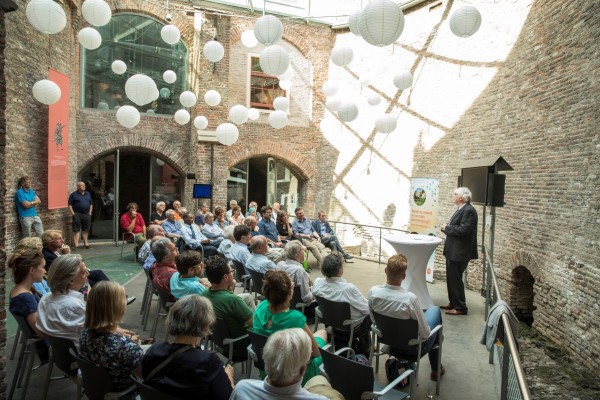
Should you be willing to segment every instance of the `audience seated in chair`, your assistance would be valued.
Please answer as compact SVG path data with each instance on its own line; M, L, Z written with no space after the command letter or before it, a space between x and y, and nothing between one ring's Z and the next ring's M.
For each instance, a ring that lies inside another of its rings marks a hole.
M155 207L155 211L151 213L150 220L152 224L162 225L166 220L166 206L165 202L161 201L160 201L156 203Z
M226 215L224 207L218 206L214 208L214 220L213 224L223 230L227 227L229 226L229 220Z
M206 203L201 203L197 214L194 219L194 223L200 227L204 226L205 224L205 215L209 210L209 205Z
M284 398L303 400L310 399L320 400L329 398L338 399L343 398L321 379L315 377L320 385L329 386L328 396L326 397L309 391L300 387L313 353L312 339L302 328L290 328L273 333L268 339L262 354L267 375L264 381L248 379L242 380L235 386L231 399L236 400L254 399L273 400ZM306 386L315 387L319 385L312 385L308 381Z
M209 398L219 400L225 400L229 399L234 384L233 379L233 367L229 365L225 366L216 353L203 350L200 345L201 338L209 336L211 327L215 321L215 315L211 304L208 299L195 295L187 295L176 302L169 311L166 323L168 334L175 338L171 342L165 342L159 341L150 347L142 361L142 374L145 384L158 390L183 399L192 399ZM160 365L171 356L175 353L179 353L165 365Z
M215 256L219 254L217 248L220 243L220 240L214 241L207 238L202 234L200 229L197 225L193 223L194 217L192 213L186 213L183 218L184 226L182 229L182 237L186 244L191 249L199 251L203 251L204 256Z
M260 235L252 238L250 242L250 249L252 253L250 257L246 260L245 266L247 270L252 270L264 274L268 270L272 269L276 269L276 264L267 257L268 248L268 244L266 238Z
M173 296L170 289L170 280L172 275L177 272L175 261L176 256L179 254L178 250L174 243L169 238L159 238L152 243L151 251L157 261L151 266L152 279L154 286L159 290L168 293L170 301L174 302L176 300Z
M441 312L439 307L433 306L424 312L421 304L416 295L401 287L401 283L405 279L408 262L406 257L400 253L389 258L385 271L387 283L370 288L368 303L371 310L383 315L404 320L409 319L417 320L419 327L419 338L424 340L428 337L422 348L422 354L428 353L431 369L431 380L437 380L439 374L444 375L446 368L438 366L438 351L436 347L439 343L439 336L437 332L430 337L430 330L441 324ZM393 347L389 352L394 353ZM415 350L414 356L418 355Z
M289 216L286 211L282 210L277 215L276 226L278 230L279 235L282 240L302 240L298 237L294 237L292 227L289 221Z
M265 237L268 243L267 251L266 255L269 259L275 263L281 261L283 258L283 249L278 247L273 247L273 244L269 242L269 239ZM253 237L259 236L259 235L263 236L258 225L258 220L252 214L244 219L244 223L250 230Z
M170 291L173 297L177 299L189 294L202 294L206 288L211 285L206 279L202 279L203 271L202 257L197 251L188 250L176 256L175 263L177 270L170 278Z
M151 245L154 238L165 237L165 232L162 226L154 224L148 225L147 235L148 233L148 239L140 249L138 253L138 262L142 263L145 269L150 269L155 260L154 256L152 254L151 249Z
M300 295L302 300L306 305L304 313L305 316L310 319L314 317L314 310L317 305L311 290L311 282L308 274L304 269L302 263L304 259L304 252L303 245L298 241L290 241L285 245L284 252L286 257L285 261L280 261L277 265L277 269L281 270L287 273L296 287L300 288ZM289 306L295 307L295 303Z
M174 212L175 219L178 221L181 219L181 214L180 216L179 210L181 207L181 203L179 200L175 200L172 204L172 209Z
M370 347L370 340L369 331L371 324L368 301L354 284L348 282L342 277L344 272L343 265L343 260L340 254L329 254L323 261L321 271L325 278L317 278L312 288L313 295L321 297L331 301L350 303L351 319L363 319L362 323L355 328L354 335L356 338L357 352L368 356Z
M176 212L173 210L168 210L165 212L167 219L163 222L162 226L165 232L165 236L171 239L175 242L181 237L181 231L182 227L180 223L175 219Z
M317 267L320 267L326 254L325 251L325 247L321 242L320 236L318 234L314 229L309 219L305 217L303 208L299 207L295 209L296 220L291 225L294 236L298 237L311 253L313 254L317 261Z
M306 369L304 376L303 383L304 383L314 376L319 375L319 367L322 362L319 348L326 344L327 335L325 330L319 330L313 334L306 324L306 317L300 312L289 308L289 304L293 294L293 284L288 274L283 271L277 270L270 270L265 273L264 279L263 290L266 300L261 302L257 308L253 320L253 331L264 336L269 336L275 332L285 329L292 328L299 328L304 330L309 336L312 343L311 360Z
M245 225L239 225L234 227L234 237L236 242L233 244L230 250L230 255L231 259L239 262L244 265L245 270L246 268L246 273L248 273L247 269L245 266L247 260L251 255L250 251L248 247L252 238L251 230Z
M317 233L321 239L322 244L329 248L333 251L342 254L344 259L347 260L353 258L351 255L345 252L333 230L327 220L326 212L322 211L318 211L318 220L313 221L312 225L314 229Z
M234 235L234 226L227 226L224 230L224 238L220 245L219 244L218 252L228 260L232 259L230 254L231 248L236 242Z
M125 233L125 239L131 242L135 242L137 246L142 246L146 240L146 225L141 213L137 212L139 208L136 202L132 202L126 205L126 212L120 217L120 227Z
M229 217L229 225L231 226L235 226L244 224L244 217L242 214L241 209L238 205L234 205L230 211L231 211L231 215ZM229 210L228 213L229 215Z
M215 224L215 214L208 212L205 215L205 225L203 226L201 231L203 235L212 240L215 241L222 241L224 237L224 232L222 228ZM219 247L216 244L215 247Z
M52 336L71 339L78 348L80 335L84 326L86 305L83 294L78 291L86 284L88 273L87 268L80 254L69 254L59 257L52 263L52 267L48 275L48 283L52 291L41 299L38 306L38 315L36 326L39 331Z
M139 344L139 337L132 332L121 328L117 325L122 321L125 313L126 301L125 289L116 282L105 281L97 284L88 296L86 310L85 325L80 337L79 353L80 357L106 369L110 375L116 391L123 391L133 384L130 374L134 371L139 375L141 371L141 363L143 355L143 351ZM135 393L130 393L127 399L135 399Z

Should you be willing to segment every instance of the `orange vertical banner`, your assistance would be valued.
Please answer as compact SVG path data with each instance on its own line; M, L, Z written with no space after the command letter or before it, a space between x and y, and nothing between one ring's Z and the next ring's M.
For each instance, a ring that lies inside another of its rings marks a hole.
M48 131L48 209L67 208L69 190L68 183L69 123L69 106L70 82L68 77L50 68L49 73L49 79L57 84L61 90L61 98L55 103L49 106Z

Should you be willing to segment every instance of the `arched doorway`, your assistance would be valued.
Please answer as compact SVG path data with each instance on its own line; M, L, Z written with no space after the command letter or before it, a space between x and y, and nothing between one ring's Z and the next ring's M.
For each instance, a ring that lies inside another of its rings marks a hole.
M512 270L512 284L510 292L510 305L514 313L518 320L523 322L530 326L533 324L533 311L535 310L534 301L534 287L535 279L527 268L523 266L518 266Z
M159 157L143 152L117 150L99 157L83 168L79 175L79 180L84 181L94 200L94 208L91 238L117 240L119 235L118 219L124 211L127 204L131 202L138 203L139 209L147 225L151 213L155 208L156 201L166 201L168 208L175 199L181 200L183 177L170 165Z
M275 202L279 202L283 209L291 211L302 204L302 197L303 183L298 175L284 161L269 157L259 157L242 161L230 169L228 173L228 200L236 199L245 214L249 201L256 201L260 208L265 205L271 205Z

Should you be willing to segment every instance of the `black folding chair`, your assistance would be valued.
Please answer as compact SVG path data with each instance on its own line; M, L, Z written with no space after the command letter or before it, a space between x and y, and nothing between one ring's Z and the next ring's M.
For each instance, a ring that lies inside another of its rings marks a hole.
M43 399L46 400L54 365L65 375L63 376L72 380L77 386L77 399L81 399L82 395L82 388L83 382L80 375L77 362L70 353L70 348L75 350L75 346L72 340L65 338L63 338L46 335L46 339L50 345L50 357L43 392Z
M319 296L315 296L318 306L315 310L315 316L316 314L314 329L316 331L320 320L325 325L328 333L333 338L332 343L335 351L335 339L348 340L347 346L351 348L355 337L355 328L361 325L364 318L356 319L351 318L350 304L345 302L337 302L329 300ZM357 332L362 336L370 334L368 332Z
M242 362L242 373L244 373L244 363L248 360L248 356L240 357L234 356L234 346L236 342L249 339L247 334L233 338L230 333L226 322L224 319L217 317L212 328L211 341L213 349L217 351L227 358L229 363L235 364L236 363Z
M142 400L182 400L178 398L164 392L162 392L145 384L141 378L131 373L131 378L134 382L136 386L137 391L141 399Z
M247 347L248 355L247 378L250 378L251 375L252 365L263 372L265 369L264 361L262 357L264 347L265 347L268 337L254 332L249 329L248 334L251 344Z
M236 260L231 260L234 267L236 279L237 282L241 283L244 293L250 292L251 286L250 288L251 276L246 274L244 266L242 263Z
M263 299L264 299L263 293L262 292L262 288L263 284L264 274L253 270L249 270L251 278L252 286L252 292L254 292L254 296L255 300L257 303Z
M16 387L22 388L21 399L25 400L28 387L31 375L32 372L39 368L41 364L35 367L33 367L34 360L36 353L35 347L37 342L43 340L37 336L24 317L17 315L11 313L15 319L21 332L21 348L16 368L9 392L8 399L12 400L12 398ZM23 378L25 381L23 384Z

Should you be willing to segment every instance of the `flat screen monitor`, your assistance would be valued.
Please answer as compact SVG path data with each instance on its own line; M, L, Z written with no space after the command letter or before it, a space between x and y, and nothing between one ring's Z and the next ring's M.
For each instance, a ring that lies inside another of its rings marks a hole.
M461 184L462 187L466 187L472 192L472 198L471 202L477 204L486 204L487 196L488 167L478 167L476 168L466 168L462 169Z
M211 198L212 192L212 184L194 184L193 191L193 198Z

